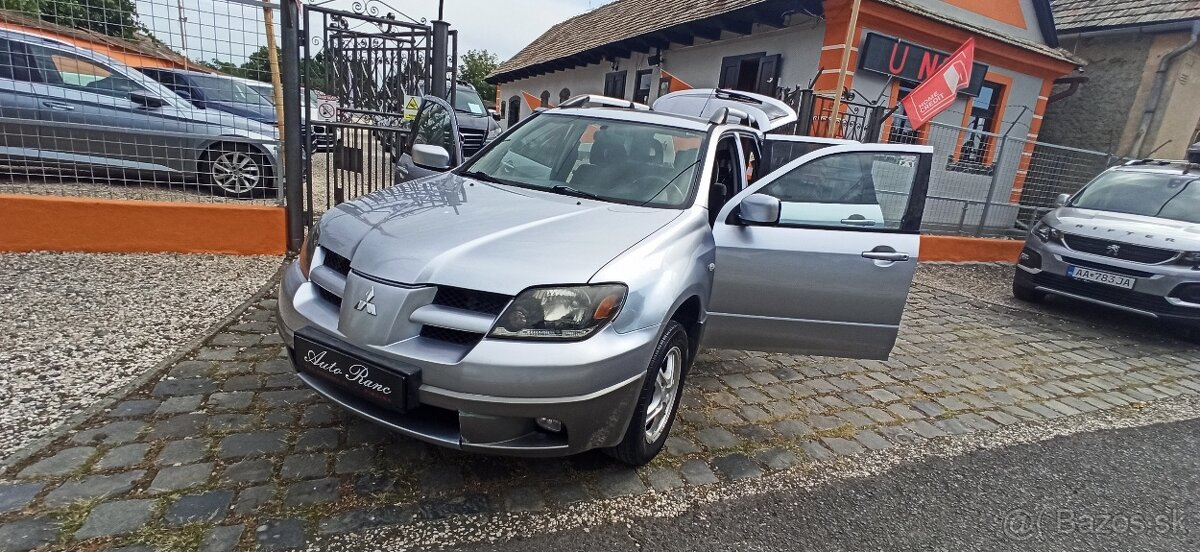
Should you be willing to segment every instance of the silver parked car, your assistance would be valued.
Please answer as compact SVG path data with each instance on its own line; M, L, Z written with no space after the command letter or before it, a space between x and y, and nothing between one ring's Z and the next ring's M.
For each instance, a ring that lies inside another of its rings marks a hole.
M198 181L230 196L248 196L275 186L275 171L278 155L278 135L273 126L212 109L199 109L155 80L106 56L54 40L16 31L0 30L0 118L3 122L4 143L0 144L0 162L12 171L27 174L30 168L89 174L139 174L176 181Z
M1012 291L1019 300L1039 301L1049 294L1089 302L1152 318L1200 327L1200 166L1182 161L1135 161L1107 170L1072 197L1065 194L1058 199L1060 207L1049 213L1033 228L1021 254Z
M459 168L380 191L338 206L323 216L308 237L301 258L288 269L279 293L279 327L300 377L322 395L365 418L421 440L470 451L535 456L564 455L601 447L628 464L646 463L658 453L668 436L689 368L702 346L884 359L893 347L918 257L919 233L932 152L925 146L866 144L763 134L796 119L795 112L773 98L721 91L690 92L710 97L706 102L668 94L651 109L621 99L578 97L522 121ZM453 115L441 112L435 121L416 121L412 160L430 169L446 170Z

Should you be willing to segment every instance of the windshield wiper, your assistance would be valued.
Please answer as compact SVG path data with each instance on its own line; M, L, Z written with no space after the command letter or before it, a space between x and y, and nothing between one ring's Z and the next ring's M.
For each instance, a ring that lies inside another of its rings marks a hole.
M508 184L503 180L479 171L467 171L460 173L460 176L471 178L485 182L497 184Z
M553 186L549 189L554 192L572 196L604 201L603 199L595 194L573 188L562 184Z

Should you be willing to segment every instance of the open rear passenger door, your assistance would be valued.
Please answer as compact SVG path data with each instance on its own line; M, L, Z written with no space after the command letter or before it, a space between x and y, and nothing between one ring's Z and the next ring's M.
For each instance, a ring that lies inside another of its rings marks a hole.
M821 148L779 168L739 193L721 209L713 230L716 249L716 265L704 346L886 360L894 344L919 255L919 234L933 152L928 146L869 144L845 144Z

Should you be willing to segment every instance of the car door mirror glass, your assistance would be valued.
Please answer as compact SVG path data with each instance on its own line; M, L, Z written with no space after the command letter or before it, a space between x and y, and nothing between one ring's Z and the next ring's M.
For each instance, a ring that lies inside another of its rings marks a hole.
M138 93L130 93L129 98L131 101L143 107L151 109L155 109L163 107L166 103L163 99L150 95Z
M1068 206L1072 195L1064 193L1058 195L1054 203L1055 207L1063 207Z
M414 164L427 169L436 170L446 170L450 168L450 154L446 149L440 146L425 144L415 144L412 149L411 156Z
M739 217L744 223L770 225L776 224L780 221L781 203L779 199L768 195L760 194L752 194L743 199L739 205Z
M418 146L434 146L447 156L443 169L458 163L459 140L457 126L454 114L447 104L441 100L427 95L423 101L420 109L413 122L412 129L413 136L410 151L415 165L432 168L433 164L425 164L416 159ZM435 153L430 149L425 149L425 154ZM426 155L426 160L435 160Z

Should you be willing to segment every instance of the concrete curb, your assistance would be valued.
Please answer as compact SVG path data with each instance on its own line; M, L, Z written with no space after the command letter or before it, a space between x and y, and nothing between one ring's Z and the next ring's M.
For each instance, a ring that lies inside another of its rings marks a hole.
M227 315L206 328L198 335L141 375L70 417L53 431L0 460L0 475L7 474L11 468L38 454L58 439L72 432L89 419L112 406L153 379L159 378L172 366L199 347L207 340L241 316L247 309L269 295L280 280L291 258L285 258L274 274L254 293L245 301L236 307Z

